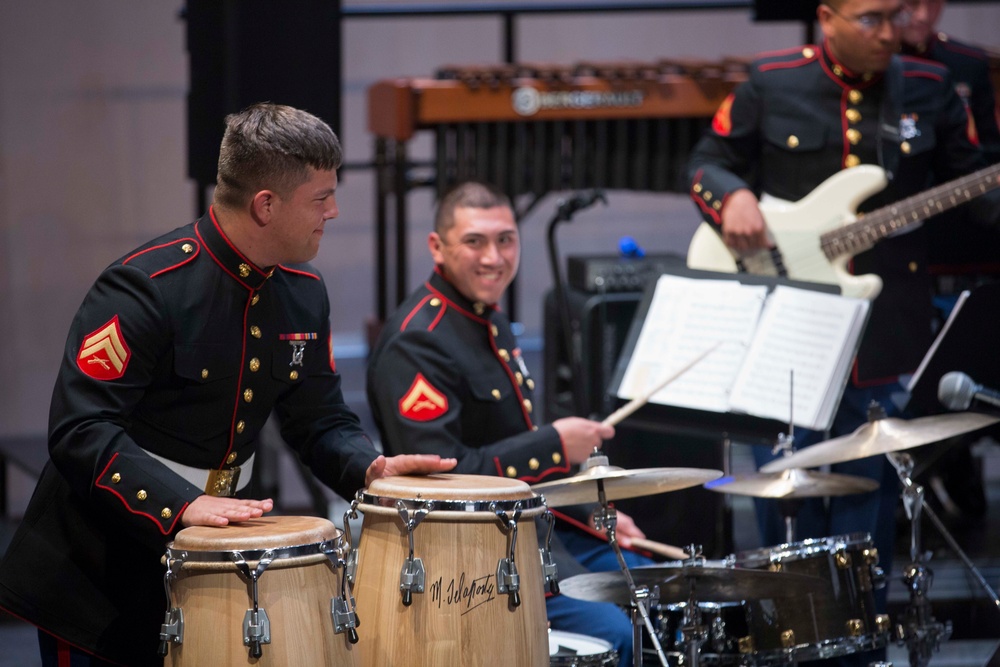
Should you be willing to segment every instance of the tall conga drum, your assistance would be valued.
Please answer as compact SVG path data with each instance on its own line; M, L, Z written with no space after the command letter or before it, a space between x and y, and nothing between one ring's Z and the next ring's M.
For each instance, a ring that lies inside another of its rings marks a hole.
M351 642L352 623L342 623L346 612L353 617L350 596L341 586L347 549L342 533L328 520L315 517L273 516L220 527L189 527L179 532L165 554L170 605L161 635L161 647L167 648L166 665L179 667L211 665L215 667L249 665L337 667L360 665L357 646Z
M357 605L360 658L364 666L455 665L534 667L548 664L549 656L544 598L544 579L535 520L547 511L542 500L522 481L479 475L441 474L422 477L387 477L375 481L354 501L363 514L354 585Z

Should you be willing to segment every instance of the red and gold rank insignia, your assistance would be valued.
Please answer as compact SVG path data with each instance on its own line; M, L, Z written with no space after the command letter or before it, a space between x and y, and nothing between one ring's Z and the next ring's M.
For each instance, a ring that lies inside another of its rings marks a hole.
M130 351L125 341L116 315L107 323L97 330L85 337L77 358L77 364L86 375L99 380L113 380L123 376L130 356Z
M719 136L728 136L732 130L731 111L735 96L731 92L721 104L714 116L712 123L712 128Z
M399 411L401 416L414 421L425 422L435 419L446 413L448 409L448 401L446 396L430 384L421 373L417 374L410 388L399 402Z

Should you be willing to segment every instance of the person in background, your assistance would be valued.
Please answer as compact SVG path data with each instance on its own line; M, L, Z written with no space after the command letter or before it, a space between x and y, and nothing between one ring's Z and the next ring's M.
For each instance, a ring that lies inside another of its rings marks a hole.
M967 111L946 68L929 61L898 56L902 32L913 16L903 0L828 0L818 6L817 17L824 41L763 55L752 63L748 79L721 105L710 128L695 147L689 165L691 196L707 223L715 226L725 244L737 253L768 248L767 224L757 203L763 194L795 203L836 173L864 164L881 166L890 176L888 187L864 201L859 209L868 211L986 166L986 162L973 137ZM915 370L931 343L933 314L924 227L889 237L852 259L851 268L855 274L877 273L884 285L875 301L849 381L829 432L796 430L796 446L800 448L836 436L849 434L867 421L873 401L890 417L900 415L899 399L905 395L898 376ZM883 455L832 465L834 472L864 476L880 483L874 492L804 502L797 516L798 539L869 532L887 573L891 571L899 481ZM762 543L773 546L785 541L783 520L774 500L755 503ZM995 192L963 205L970 219L996 226L1000 213ZM766 448L753 448L759 466L771 458ZM880 611L885 611L885 589L875 597ZM869 663L871 657L858 653L856 660ZM840 200L849 201L852 193L840 192Z
M159 632L166 608L161 557L175 533L187 526L220 526L256 518L273 509L272 499L254 499L252 477L258 434L273 408L281 423L283 438L317 477L346 498L381 475L448 471L456 462L435 455L387 457L379 455L344 401L333 355L328 294L323 279L308 262L316 256L327 223L337 217L337 173L342 156L339 140L323 121L301 110L273 104L257 104L227 118L213 205L203 217L143 245L103 270L73 320L52 398L49 428L49 457L23 519L0 566L0 607L38 627L43 666L160 665Z
M615 434L613 427L579 417L565 417L543 426L534 422L534 384L508 320L497 305L518 271L521 241L509 199L490 185L468 181L455 187L441 199L427 245L436 266L429 279L407 297L385 324L370 354L367 376L368 399L386 451L404 453L438 453L458 460L455 472L501 476L533 483L563 477ZM577 600L559 594L545 600L551 628L599 637L611 643L619 653L620 664L632 664L632 630L629 618L615 605ZM618 569L617 561L606 541L595 539L593 529L583 520L561 530L552 542L561 580L591 570ZM618 512L617 536L626 548L633 537L645 537L629 516ZM653 562L626 551L629 566Z
M902 52L941 63L949 69L958 95L968 107L973 128L969 133L981 147L989 164L1000 162L1000 117L996 104L995 91L991 80L989 59L983 50L937 30L938 23L946 6L945 0L905 0L912 17L902 32ZM953 210L928 220L929 264L946 278L939 279L934 300L942 322L947 318L960 290L995 280L1000 273L1000 237L995 230L983 228L964 220L963 210ZM976 521L985 517L987 506L981 465L969 450L974 438L959 436L934 458L920 477L920 481L931 490L930 497L952 518Z

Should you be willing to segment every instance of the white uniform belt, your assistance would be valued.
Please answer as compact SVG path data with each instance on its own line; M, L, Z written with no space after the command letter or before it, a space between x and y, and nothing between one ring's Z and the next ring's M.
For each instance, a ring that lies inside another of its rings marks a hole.
M213 469L203 469L185 465L166 458L148 451L144 450L148 455L162 463L189 483L203 490L209 495L230 496L243 489L249 484L251 478L255 454L240 466L236 466L230 469L221 470Z

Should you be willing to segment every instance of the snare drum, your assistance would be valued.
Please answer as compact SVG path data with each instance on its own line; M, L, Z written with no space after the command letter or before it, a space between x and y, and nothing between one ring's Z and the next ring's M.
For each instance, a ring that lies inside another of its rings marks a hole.
M356 561L354 588L357 597L361 658L367 667L391 665L485 665L536 667L547 662L546 623L542 567L534 519L547 512L541 499L522 481L479 475L441 474L421 477L388 477L375 480L367 490L359 493L354 505L364 514Z
M618 663L618 656L611 644L601 639L580 634L554 630L549 630L548 644L549 648L549 667L616 667Z
M754 651L760 664L784 663L790 656L796 661L822 659L884 647L888 640L889 620L887 616L876 614L872 589L883 585L883 575L877 565L879 558L868 534L857 533L841 536L813 539L735 554L736 567L788 572L817 576L830 584L826 591L818 594L802 594L768 600L748 600L746 604Z
M337 635L332 614L333 600L341 600L341 567L347 554L341 532L324 518L277 516L261 518L224 527L191 526L179 532L164 556L171 607L161 637L169 647L166 664L175 666L296 665L358 665L358 650L348 641L347 632Z

